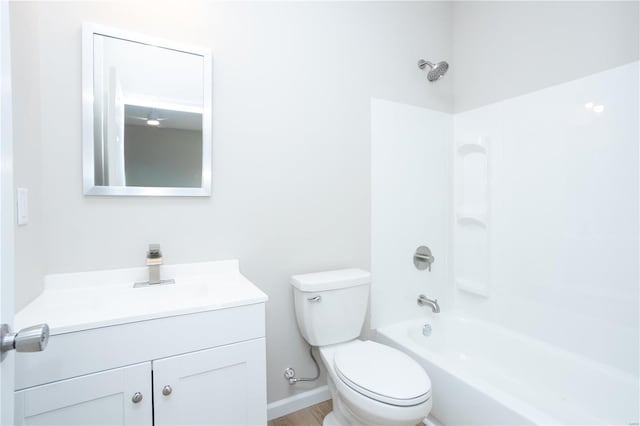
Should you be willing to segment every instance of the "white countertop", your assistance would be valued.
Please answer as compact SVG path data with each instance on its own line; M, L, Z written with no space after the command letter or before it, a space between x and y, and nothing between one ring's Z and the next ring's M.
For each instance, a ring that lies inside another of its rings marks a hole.
M161 279L175 279L176 284L162 285L133 288L134 282L147 281L147 267L114 270L50 275L45 278L45 289L38 297L16 314L14 328L18 329L42 323L49 323L51 335L158 318L221 309L266 302L269 297L239 272L238 260L161 266Z

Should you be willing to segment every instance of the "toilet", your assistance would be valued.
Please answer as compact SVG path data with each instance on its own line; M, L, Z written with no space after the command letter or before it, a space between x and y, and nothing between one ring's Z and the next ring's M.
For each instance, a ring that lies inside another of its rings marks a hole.
M430 379L422 367L413 359L397 349L371 341L358 340L364 322L368 304L370 273L359 269L344 269L332 271L297 275L290 277L293 288L296 317L301 334L310 345L318 347L322 361L328 372L328 382L333 404L333 411L325 417L323 425L374 425L415 426L429 414L432 404Z

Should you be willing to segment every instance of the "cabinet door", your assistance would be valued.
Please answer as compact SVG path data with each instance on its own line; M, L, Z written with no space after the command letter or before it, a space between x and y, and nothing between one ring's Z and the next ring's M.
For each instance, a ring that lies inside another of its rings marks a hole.
M15 392L15 419L17 425L38 425L47 426L62 425L66 426L121 425L137 425L152 426L151 363L148 362L60 381ZM133 397L138 391L142 397L140 401L134 402Z
M153 362L154 410L154 422L155 426L196 425L266 425L266 373L265 338L248 341L163 359Z

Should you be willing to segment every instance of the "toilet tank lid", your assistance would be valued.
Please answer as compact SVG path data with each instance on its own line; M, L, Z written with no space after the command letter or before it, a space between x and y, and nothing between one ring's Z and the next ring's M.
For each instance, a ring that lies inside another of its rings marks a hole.
M343 269L330 271L302 274L292 276L290 282L293 286L301 291L308 292L313 292L331 290L346 288L369 284L371 279L370 272L360 269L350 268L352 269Z

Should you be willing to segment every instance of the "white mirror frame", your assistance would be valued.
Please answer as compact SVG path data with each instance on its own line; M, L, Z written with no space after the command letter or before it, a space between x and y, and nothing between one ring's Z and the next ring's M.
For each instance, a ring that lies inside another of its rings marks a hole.
M212 160L211 114L212 102L212 58L210 49L188 46L156 38L93 24L84 23L83 27L82 44L82 99L83 127L82 131L83 141L83 187L85 195L125 196L211 196ZM94 140L94 94L93 69L94 45L93 40L94 34L106 36L202 56L204 65L203 76L203 118L202 129L203 143L202 186L198 188L172 187L135 187L113 186L95 186Z

